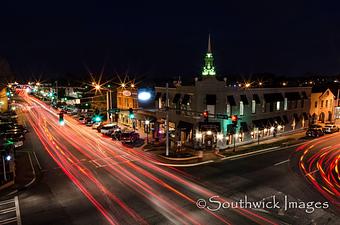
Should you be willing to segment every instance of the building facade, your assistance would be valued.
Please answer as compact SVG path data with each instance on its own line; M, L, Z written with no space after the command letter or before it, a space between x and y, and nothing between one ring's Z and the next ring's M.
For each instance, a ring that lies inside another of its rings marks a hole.
M336 119L340 119L340 108L338 104L339 104L337 97L338 88L313 88L311 95L311 102L310 113L313 123L331 123L335 121Z
M197 80L193 86L184 86L168 89L169 95L169 124L170 130L177 141L179 140L184 144L192 144L198 147L218 147L223 148L229 145L242 143L277 135L281 133L308 127L309 123L309 115L311 88L307 87L256 88L246 87L236 87L228 85L223 81L219 81L214 77L206 77L201 80ZM156 87L156 96L155 107L159 109L154 114L157 125L158 134L163 134L165 126L165 111L163 111L166 101L165 95L166 89L163 87ZM231 115L236 115L238 119L236 130L232 127ZM202 114L207 110L209 118L205 119Z

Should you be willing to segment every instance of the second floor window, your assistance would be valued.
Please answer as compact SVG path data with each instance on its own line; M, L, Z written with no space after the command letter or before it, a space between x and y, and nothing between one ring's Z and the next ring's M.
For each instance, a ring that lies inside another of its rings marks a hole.
M286 98L284 98L284 110L286 111L288 108L288 99Z
M256 113L256 101L254 100L252 100L251 111L252 113Z
M328 105L328 100L326 100L325 106L327 109Z
M226 112L229 117L231 114L231 105L229 104L227 104L227 112Z
M324 101L322 99L321 103L321 107L323 107L323 105Z
M318 103L319 102L315 101L315 108L317 108Z
M240 113L239 111L241 117L242 116L244 115L244 105L243 101L240 101Z

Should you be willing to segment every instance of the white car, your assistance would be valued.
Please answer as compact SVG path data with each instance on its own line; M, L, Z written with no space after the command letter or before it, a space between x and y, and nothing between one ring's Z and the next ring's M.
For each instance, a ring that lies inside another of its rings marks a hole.
M101 128L100 133L107 135L111 135L114 131L121 129L117 126L119 125L113 124L107 124L105 125Z
M338 132L339 130L339 129L336 125L330 124L326 125L325 125L322 130L323 130L324 133L331 133Z

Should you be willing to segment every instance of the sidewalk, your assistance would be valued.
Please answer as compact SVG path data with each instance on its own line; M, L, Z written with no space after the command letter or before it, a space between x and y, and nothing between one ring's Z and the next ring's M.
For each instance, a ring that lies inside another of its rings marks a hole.
M14 179L14 182L8 183L11 185L4 186L4 187L0 192L0 196L3 196L22 189L27 187L36 180L35 173L32 168L31 163L29 152L24 152L19 150L16 155L15 164L15 171L16 175Z
M240 146L236 146L234 153L232 146L224 150L199 151L189 147L185 147L180 153L186 157L174 157L170 155L169 157L165 157L165 146L160 146L152 147L145 145L142 149L155 155L159 161L158 165L184 167L196 166L210 163L220 161L220 160L229 156L240 155L245 153L254 152L261 149L267 149L281 147L285 147L301 143L304 141L303 137L305 137L305 130L300 131L293 134L282 135L281 136L260 141L260 145L256 142ZM175 149L170 149L170 153L174 154Z

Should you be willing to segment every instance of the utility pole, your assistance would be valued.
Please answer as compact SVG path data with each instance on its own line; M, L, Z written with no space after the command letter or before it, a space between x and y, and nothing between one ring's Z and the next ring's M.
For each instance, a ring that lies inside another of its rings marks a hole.
M165 155L168 156L169 156L169 98L168 87L168 83L166 83L166 151Z
M109 91L107 91L106 94L107 108L107 121L110 121L110 117L108 116L110 116L109 112L110 108L109 97Z
M337 115L334 115L339 112L336 110L339 105L339 91L340 89L337 90L337 95L336 106L334 108L334 114L333 112L334 116L334 123L336 123Z
M6 167L5 162L6 164L4 156L2 156L3 166L4 180L7 181L7 177L6 175L7 171L6 173Z

